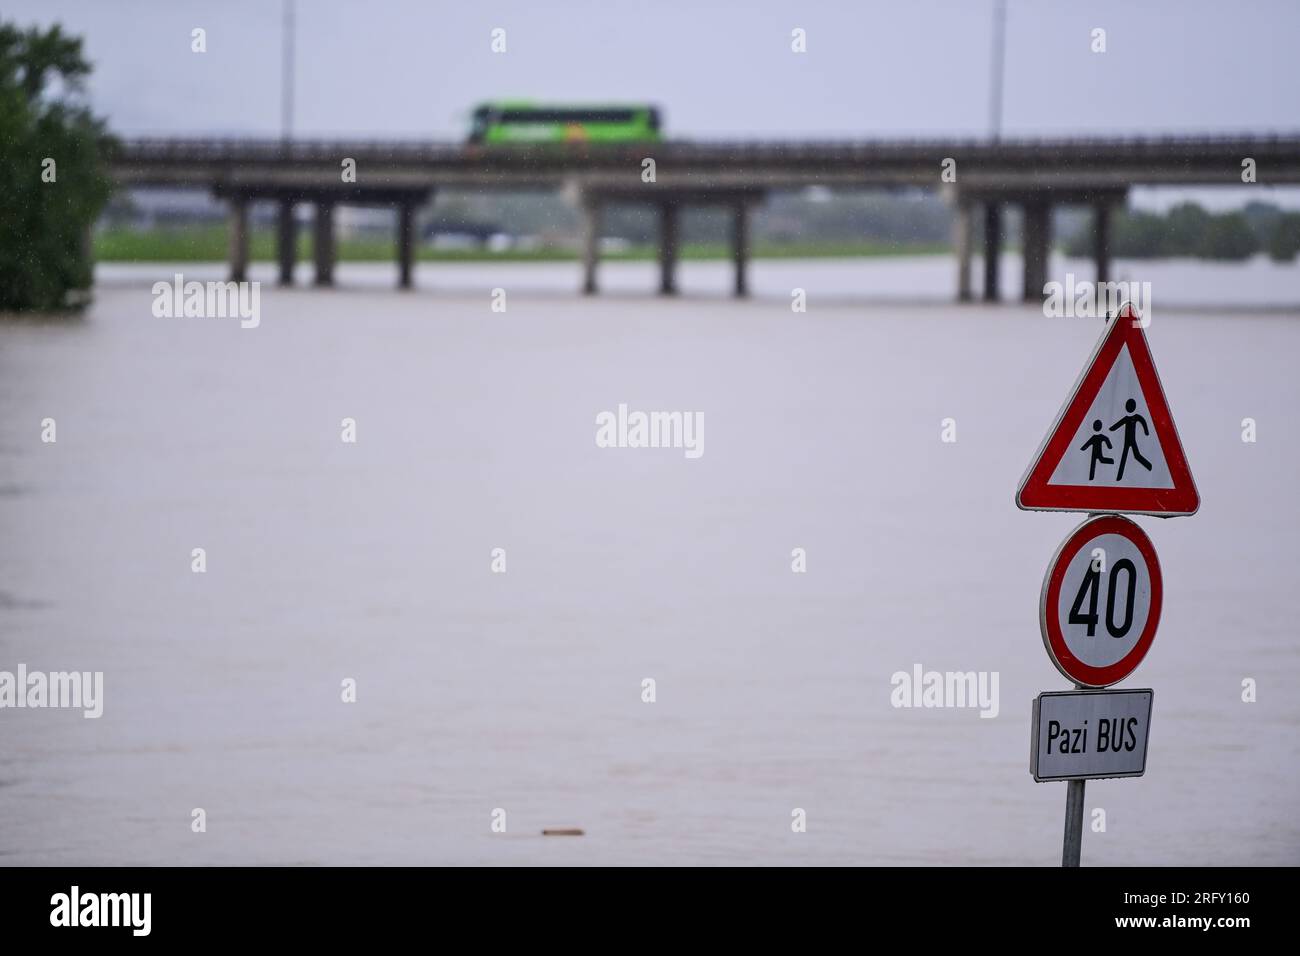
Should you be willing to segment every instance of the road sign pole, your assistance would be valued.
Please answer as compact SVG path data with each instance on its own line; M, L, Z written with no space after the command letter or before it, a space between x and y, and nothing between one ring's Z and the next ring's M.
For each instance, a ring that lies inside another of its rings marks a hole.
M1062 864L1063 868L1080 867L1086 779L1068 780L1064 828ZM1083 685L1075 683L1076 689L1084 689Z
M1040 628L1045 649L1054 666L1076 686L1073 692L1043 692L1033 702L1030 770L1036 782L1067 781L1062 867L1080 867L1086 780L1144 775L1153 697L1151 690L1104 690L1131 674L1152 646L1163 602L1163 580L1153 545L1140 527L1119 513L1133 513L1164 517L1195 514L1201 503L1143 331L1145 324L1132 304L1125 304L1107 322L1085 367L1021 481L1015 501L1022 510L1087 511L1091 516L1066 539L1050 562L1040 596ZM1088 719L1092 718L1094 750L1088 750ZM1097 640L1103 630L1112 640Z
M1067 793L1063 844L1062 867L1080 867L1084 806L1085 786L1086 780L1067 780Z

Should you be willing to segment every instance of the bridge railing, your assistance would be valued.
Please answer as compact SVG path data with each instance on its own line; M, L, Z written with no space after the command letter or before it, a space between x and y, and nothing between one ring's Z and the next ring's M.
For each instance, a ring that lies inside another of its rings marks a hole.
M1243 135L1225 134L1144 136L1106 136L1002 139L917 137L913 138L841 140L671 140L652 143L599 144L578 142L485 147L452 140L313 139L144 137L119 139L112 153L116 160L137 162L208 161L281 162L326 161L345 156L381 157L389 160L424 162L571 157L612 158L646 154L684 160L898 158L939 153L994 158L1030 158L1036 155L1071 153L1082 157L1182 156L1205 152L1300 151L1300 132Z

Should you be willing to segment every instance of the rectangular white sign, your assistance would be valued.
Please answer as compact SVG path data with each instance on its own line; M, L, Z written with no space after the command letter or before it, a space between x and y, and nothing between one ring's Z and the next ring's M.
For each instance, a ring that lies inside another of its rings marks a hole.
M1031 754L1031 771L1036 781L1044 781L1141 776L1145 771L1153 696L1152 689L1043 692L1033 703Z

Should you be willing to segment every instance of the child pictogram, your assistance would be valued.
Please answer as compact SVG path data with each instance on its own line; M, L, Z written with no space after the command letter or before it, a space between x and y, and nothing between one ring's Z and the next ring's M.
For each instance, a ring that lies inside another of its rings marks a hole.
M1109 464L1114 464L1114 459L1104 456L1103 444L1107 450L1112 446L1109 439L1100 433L1103 423L1099 418L1093 421L1093 430L1095 434L1088 439L1079 449L1086 451L1091 449L1091 458L1089 466L1089 480L1095 480L1095 468L1098 463Z
M1132 451L1134 458L1150 472L1153 466L1141 453L1137 446L1136 433L1137 425L1141 425L1144 435L1151 436L1146 420L1136 412L1136 401L1131 398L1124 403L1127 414L1110 426L1109 430L1114 431L1122 426L1124 430L1123 447L1116 478L1117 482L1123 479L1125 465L1130 451Z

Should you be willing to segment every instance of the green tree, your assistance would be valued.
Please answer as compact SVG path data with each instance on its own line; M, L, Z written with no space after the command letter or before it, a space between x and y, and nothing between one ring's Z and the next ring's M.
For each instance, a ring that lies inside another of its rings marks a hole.
M1268 243L1268 251L1271 258L1278 262L1292 262L1300 250L1300 213L1288 212L1279 216L1274 223Z
M1203 258L1230 260L1244 260L1250 258L1258 249L1258 241L1246 217L1241 212L1233 212L1210 217L1203 234L1201 247L1198 254Z
M1194 202L1183 202L1172 207L1167 213L1166 220L1167 224L1165 254L1176 257L1189 257L1206 255L1206 236L1211 226L1211 214Z
M90 71L80 39L64 34L60 27L22 29L0 22L0 311L59 309L69 303L71 291L89 288L93 274L87 237L112 188L102 159L111 143L102 124L81 101L82 83Z
M1166 221L1155 213L1132 210L1116 216L1112 225L1111 248L1113 255L1122 258L1154 258L1167 255L1168 241ZM1091 231L1086 240L1091 244Z
M1254 233L1261 248L1267 247L1283 211L1277 206L1272 203L1255 200L1245 204L1242 210Z

